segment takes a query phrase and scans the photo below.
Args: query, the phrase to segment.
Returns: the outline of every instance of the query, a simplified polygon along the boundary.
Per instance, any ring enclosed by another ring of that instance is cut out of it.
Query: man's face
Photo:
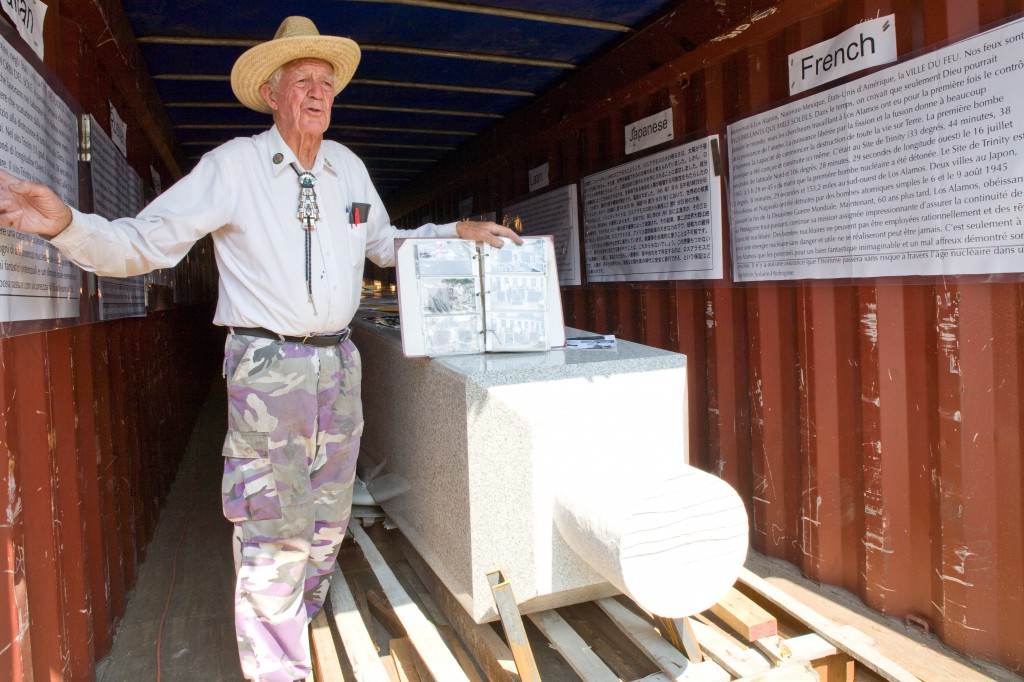
[[[301,59],[285,64],[276,89],[265,83],[260,92],[273,112],[274,121],[286,139],[293,134],[322,136],[329,126],[334,93],[335,75],[329,63],[318,59]]]

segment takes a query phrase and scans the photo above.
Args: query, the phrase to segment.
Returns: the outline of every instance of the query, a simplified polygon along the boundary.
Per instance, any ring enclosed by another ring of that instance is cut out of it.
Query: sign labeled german
[[[718,170],[718,135],[663,151],[583,178],[584,234],[587,279],[591,282],[708,279],[722,278],[721,174]]]
[[[1019,20],[936,51],[730,125],[730,217],[735,281],[1022,272],[1024,266],[1024,133],[1019,118],[1024,109],[1024,59],[1024,22]]]
[[[6,39],[0,38],[0,167],[13,174],[52,187],[65,202],[74,207],[78,206],[78,177],[77,166],[78,126],[76,116],[36,70]],[[0,322],[71,317],[79,315],[80,270],[64,258],[57,249],[40,238],[4,228],[0,234]]]

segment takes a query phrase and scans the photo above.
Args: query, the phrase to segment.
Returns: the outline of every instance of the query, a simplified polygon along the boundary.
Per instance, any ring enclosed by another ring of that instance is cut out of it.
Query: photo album
[[[403,351],[406,356],[435,356],[489,352],[519,352],[542,351],[566,345],[557,271],[552,237],[523,237],[524,245],[518,245],[507,239],[500,250],[484,243],[455,239],[396,239],[398,294]]]

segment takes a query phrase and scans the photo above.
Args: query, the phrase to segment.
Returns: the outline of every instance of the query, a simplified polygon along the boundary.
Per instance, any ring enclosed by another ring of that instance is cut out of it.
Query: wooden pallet
[[[670,620],[653,617],[623,596],[525,615],[506,613],[508,601],[501,591],[515,589],[498,574],[490,579],[504,622],[477,625],[397,530],[386,530],[380,522],[365,528],[353,523],[354,541],[343,545],[328,605],[310,626],[317,682],[403,682],[408,681],[467,682],[615,682],[689,680],[696,682],[762,681],[769,682],[882,680],[912,682],[918,679],[878,652],[860,633],[830,622],[746,570],[733,588],[714,608],[689,619]]]

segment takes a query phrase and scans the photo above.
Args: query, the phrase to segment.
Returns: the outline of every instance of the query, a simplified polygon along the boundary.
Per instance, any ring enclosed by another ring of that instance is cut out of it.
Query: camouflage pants
[[[358,352],[351,341],[325,348],[239,335],[227,336],[224,367],[228,390],[228,431],[224,446],[223,509],[226,518],[235,524],[236,552],[235,626],[242,669],[247,679],[266,682],[302,680],[311,673],[307,623],[323,605],[334,564],[349,519],[356,462],[363,425],[360,392],[361,367]]]

